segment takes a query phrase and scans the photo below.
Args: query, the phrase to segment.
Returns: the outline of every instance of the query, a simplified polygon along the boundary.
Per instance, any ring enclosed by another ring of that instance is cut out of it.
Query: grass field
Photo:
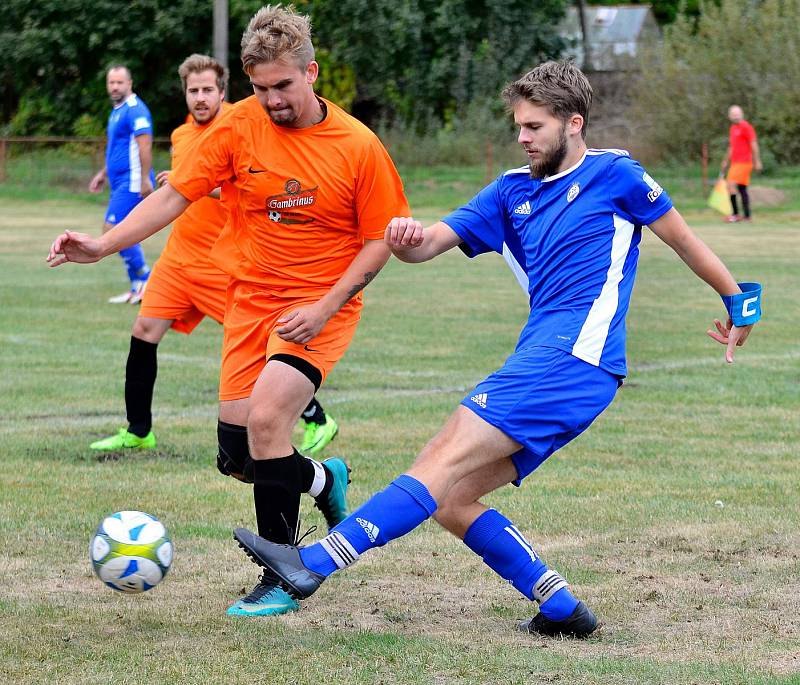
[[[52,237],[68,226],[95,232],[103,217],[97,201],[20,198],[6,188],[0,200],[0,683],[239,684],[516,683],[610,684],[625,683],[800,683],[800,528],[798,442],[800,431],[800,351],[797,344],[800,243],[797,202],[761,213],[751,226],[726,226],[704,211],[675,174],[678,200],[685,199],[693,225],[740,279],[765,283],[765,316],[732,366],[725,366],[722,348],[704,335],[713,317],[722,315],[720,300],[651,235],[646,236],[629,320],[629,379],[613,404],[587,433],[552,458],[519,489],[505,488],[487,499],[522,528],[544,559],[571,581],[575,592],[593,607],[604,625],[587,641],[553,640],[514,633],[514,624],[535,609],[432,522],[328,581],[298,614],[267,620],[231,620],[224,609],[254,583],[257,571],[230,539],[233,526],[254,524],[249,488],[219,475],[214,465],[219,326],[205,321],[191,337],[170,334],[162,344],[155,407],[156,452],[97,462],[86,445],[122,425],[124,365],[135,308],[104,305],[106,297],[124,288],[120,260],[48,270],[43,260]],[[510,352],[527,311],[525,298],[499,258],[486,257],[470,262],[455,252],[427,265],[409,266],[393,261],[368,289],[367,304],[357,339],[318,396],[342,427],[329,453],[344,455],[353,465],[352,503],[358,504],[405,468],[466,392]],[[86,548],[102,515],[121,509],[147,510],[165,521],[176,545],[176,562],[164,583],[144,596],[124,596],[107,589],[93,576]],[[430,173],[407,174],[412,205],[429,220],[472,194],[482,170],[438,181]],[[304,501],[305,521],[322,526],[321,517]],[[165,241],[158,235],[145,245],[152,258]]]

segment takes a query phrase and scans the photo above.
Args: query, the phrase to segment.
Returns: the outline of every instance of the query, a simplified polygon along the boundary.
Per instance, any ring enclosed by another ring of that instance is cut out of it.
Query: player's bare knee
[[[161,320],[156,320],[147,317],[137,316],[132,328],[132,336],[141,340],[152,343],[157,344],[161,341],[166,330]]]
[[[148,322],[142,317],[137,317],[134,322],[132,329],[132,336],[144,340],[150,331],[151,332],[150,326],[148,326]]]
[[[247,422],[247,429],[252,441],[258,444],[267,445],[276,440],[283,440],[290,436],[294,422],[287,419],[284,412],[277,411],[274,406],[257,406],[250,409]]]

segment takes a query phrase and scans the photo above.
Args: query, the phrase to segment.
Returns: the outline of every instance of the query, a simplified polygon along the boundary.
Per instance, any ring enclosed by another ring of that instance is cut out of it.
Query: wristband
[[[738,283],[738,285],[743,292],[732,295],[722,295],[721,297],[732,322],[734,326],[745,326],[754,324],[760,320],[761,316],[761,298],[762,288],[761,284],[753,282]]]

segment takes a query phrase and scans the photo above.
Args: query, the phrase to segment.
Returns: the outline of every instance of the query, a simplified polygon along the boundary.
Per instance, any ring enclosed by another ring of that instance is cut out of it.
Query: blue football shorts
[[[112,190],[104,222],[111,225],[115,225],[123,220],[143,198],[138,192],[129,192],[127,184],[123,184]]]
[[[522,448],[511,456],[518,473],[517,485],[544,462],[552,454],[582,433],[610,404],[621,382],[617,376],[581,360],[560,349],[537,346],[517,351],[507,359],[503,366],[477,385],[461,404],[520,444]]]

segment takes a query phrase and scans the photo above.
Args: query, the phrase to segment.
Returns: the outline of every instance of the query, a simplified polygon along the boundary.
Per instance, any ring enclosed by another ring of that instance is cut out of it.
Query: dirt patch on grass
[[[776,207],[785,203],[787,199],[786,194],[779,189],[767,186],[752,185],[748,188],[751,200],[755,205],[765,207]]]

